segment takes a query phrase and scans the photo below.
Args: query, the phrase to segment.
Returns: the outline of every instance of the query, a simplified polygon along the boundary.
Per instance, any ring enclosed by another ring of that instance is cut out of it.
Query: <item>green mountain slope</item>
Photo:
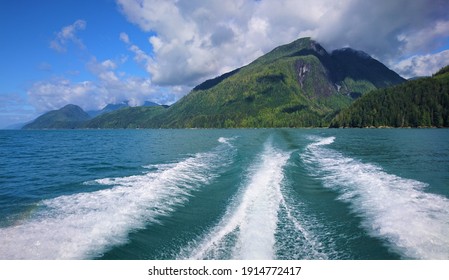
[[[84,124],[84,122],[90,119],[90,116],[78,106],[70,104],[58,110],[54,110],[46,113],[42,115],[36,119],[32,122],[24,126],[23,129],[47,129],[70,128],[78,128]]]
[[[439,71],[432,77],[409,81],[403,84],[385,89],[376,90],[367,94],[356,101],[348,108],[339,113],[331,123],[330,127],[440,127],[449,127],[449,65]]]
[[[401,83],[405,80],[378,61],[361,52],[350,49],[337,50],[330,54],[316,42],[308,38],[303,38],[276,48],[247,65],[196,86],[190,93],[168,108],[160,106],[153,108],[126,108],[97,117],[85,123],[83,127],[91,128],[203,128],[260,127],[314,127],[327,126],[338,111],[349,106],[354,100],[367,92],[378,88]]]
[[[166,107],[162,106],[139,106],[137,107],[128,107],[124,108],[111,112],[103,114],[87,122],[82,126],[85,128],[135,128],[156,127],[148,125],[155,122],[154,117],[166,112]]]
[[[347,107],[354,98],[379,87],[402,83],[404,79],[377,61],[363,53],[348,49],[328,54],[324,48],[309,38],[304,38],[276,48],[248,65],[199,85],[189,94],[176,103],[149,125],[164,127],[298,127],[327,126],[337,110]]]

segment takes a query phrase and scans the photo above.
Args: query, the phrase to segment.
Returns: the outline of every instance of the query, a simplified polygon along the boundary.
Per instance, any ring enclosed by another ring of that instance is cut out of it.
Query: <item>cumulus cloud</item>
[[[81,49],[86,49],[81,39],[77,37],[77,32],[85,29],[87,25],[86,21],[82,20],[76,20],[73,24],[63,27],[60,31],[56,33],[56,37],[50,42],[50,48],[51,48],[58,52],[67,52],[67,44],[72,43]]]
[[[75,104],[80,106],[86,110],[93,110],[100,109],[109,104],[119,103],[127,100],[131,106],[141,105],[146,101],[152,101],[161,104],[172,104],[188,91],[185,87],[169,87],[164,89],[154,85],[151,81],[149,77],[139,77],[123,75],[119,72],[119,62],[108,59],[103,61],[99,61],[93,57],[87,64],[87,68],[96,78],[92,81],[74,82],[66,78],[61,77],[34,83],[27,91],[29,101],[36,109],[38,113],[60,108],[68,104]]]
[[[442,45],[444,41],[448,39],[449,29],[449,20],[445,21],[438,21],[430,25],[426,28],[424,28],[415,32],[410,32],[407,34],[400,34],[397,39],[403,43],[402,50],[407,53],[408,52],[413,52],[417,50],[426,52],[430,49],[437,48]]]
[[[138,47],[138,46],[132,43],[127,33],[122,32],[121,34],[120,32],[120,40],[125,43],[128,47],[129,50],[134,53],[134,59],[137,63],[142,65],[146,70],[148,72],[152,72],[152,68],[154,64],[153,58]]]
[[[86,107],[90,107],[92,103],[96,103],[94,98],[98,88],[91,82],[87,81],[74,84],[69,79],[60,78],[56,78],[49,81],[39,81],[33,84],[31,88],[27,92],[30,103],[36,108],[37,112],[44,112],[49,110],[56,109],[68,104],[75,104]]]
[[[337,48],[348,47],[362,50],[384,62],[405,77],[429,75],[449,63],[449,51],[441,51],[441,47],[449,40],[449,2],[445,0],[381,0],[377,1],[359,0],[227,0],[116,0],[123,15],[147,34],[151,52],[145,52],[149,47],[136,45],[128,34],[123,32],[119,34],[119,39],[125,44],[133,59],[148,73],[147,77],[130,76],[120,71],[121,66],[127,59],[126,55],[117,60],[109,59],[99,61],[93,56],[86,64],[86,68],[95,78],[89,81],[74,82],[65,77],[36,82],[28,90],[29,101],[40,112],[58,108],[72,102],[87,110],[98,109],[107,104],[129,100],[131,105],[139,105],[147,100],[163,104],[171,104],[187,93],[190,88],[207,79],[242,66],[250,62],[279,45],[290,42],[301,37],[310,36],[320,42],[329,51]],[[66,52],[71,45],[86,49],[78,33],[88,27],[85,20],[79,20],[62,28],[50,43],[51,48],[59,52]],[[42,69],[49,69],[49,65],[42,64]]]
[[[401,74],[403,77],[408,78],[423,76],[427,76],[436,73],[440,69],[445,66],[449,65],[449,50],[447,50],[434,54],[420,55],[416,55],[398,62],[397,64],[393,66],[393,70]]]
[[[348,46],[362,50],[380,59],[394,64],[398,62],[398,57],[408,57],[433,51],[448,39],[449,13],[449,2],[445,0],[381,0],[377,1],[357,0],[262,0],[258,1],[236,0],[223,1],[219,0],[204,1],[196,0],[116,0],[126,18],[146,32],[153,32],[149,40],[153,48],[151,60],[137,54],[142,50],[137,46],[132,44],[126,34],[121,35],[122,41],[133,46],[133,52],[145,62],[146,69],[155,84],[162,85],[194,85],[203,80],[246,64],[275,47],[305,36],[310,36],[320,42],[329,50]]]
[[[91,54],[91,59],[85,63],[86,68],[94,78],[76,83],[69,78],[61,76],[35,82],[27,89],[28,100],[38,113],[60,108],[68,104],[76,104],[87,110],[101,109],[108,104],[120,103],[126,100],[132,106],[142,105],[146,100],[162,104],[172,104],[188,92],[189,88],[181,85],[162,87],[154,84],[151,76],[143,77],[133,76],[121,71],[120,67],[129,59],[126,55],[116,59],[109,59],[98,61],[96,57]],[[66,52],[69,44],[76,44],[79,48],[87,49],[78,36],[77,32],[86,28],[86,21],[78,20],[71,25],[64,27],[56,34],[56,38],[51,42],[50,47],[59,52]],[[156,66],[152,57],[135,45],[126,33],[120,33],[119,39],[127,45],[129,50],[134,54],[134,60],[143,66],[146,71],[151,73]],[[51,65],[42,63],[42,69],[51,69]]]

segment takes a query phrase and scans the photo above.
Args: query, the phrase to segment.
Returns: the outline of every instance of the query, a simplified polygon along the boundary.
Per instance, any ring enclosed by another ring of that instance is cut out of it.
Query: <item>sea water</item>
[[[0,259],[449,259],[449,129],[238,129],[234,130],[76,130],[0,131]]]

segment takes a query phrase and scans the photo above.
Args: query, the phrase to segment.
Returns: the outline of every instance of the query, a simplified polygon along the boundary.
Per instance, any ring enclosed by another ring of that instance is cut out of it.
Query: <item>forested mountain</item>
[[[54,110],[46,113],[42,115],[32,122],[24,126],[23,129],[48,129],[71,128],[78,128],[82,126],[86,121],[90,119],[90,116],[77,105],[69,104],[58,110]]]
[[[101,123],[104,118],[103,115],[125,109],[129,107],[130,116],[125,116],[128,119],[133,117],[137,120],[142,119],[148,114],[136,115],[137,112],[143,112],[150,107],[160,107],[159,104],[149,101],[145,101],[143,105],[135,108],[143,108],[138,110],[136,110],[129,106],[128,101],[115,104],[107,104],[102,110],[91,111],[85,112],[83,109],[76,105],[70,104],[60,109],[47,112],[28,124],[20,126],[23,129],[62,129],[85,128],[90,123],[89,120],[96,116],[96,121],[92,122],[93,125]],[[110,123],[115,123],[119,127],[121,116],[115,120],[110,121],[103,127],[113,128]],[[111,114],[111,118],[115,118],[115,114]],[[124,114],[128,115],[128,113]]]
[[[311,127],[328,126],[336,111],[346,107],[356,98],[369,91],[377,88],[401,83],[405,80],[378,61],[362,52],[349,49],[337,50],[330,54],[316,42],[308,38],[303,38],[286,45],[280,46],[246,66],[239,68],[198,85],[187,95],[167,109],[151,108],[142,110],[126,108],[111,114],[103,115],[101,119],[95,119],[88,123],[87,127],[123,127],[183,128],[196,127],[200,128],[243,127]]]
[[[84,128],[141,128],[149,127],[149,124],[153,123],[155,117],[161,115],[166,112],[166,106],[152,105],[154,106],[148,106],[126,107],[119,110],[104,114],[97,117],[83,124]]]
[[[100,110],[95,110],[86,112],[92,117],[96,117],[106,113],[112,112],[123,108],[129,107],[128,101],[125,101],[120,103],[114,104],[108,104]]]
[[[339,113],[331,123],[331,127],[449,127],[449,66],[446,66],[431,77],[409,81],[403,84],[388,88],[374,91],[365,95],[356,101],[348,108]]]
[[[95,110],[86,112],[93,118],[107,113],[108,113],[116,111],[125,108],[130,107],[129,102],[130,101],[123,101],[123,102],[112,104],[108,104],[100,110]],[[141,106],[145,107],[160,106],[159,104],[149,101],[145,101],[143,105]]]
[[[23,128],[179,128],[221,128],[244,127],[326,127],[340,110],[349,106],[354,100],[372,90],[402,83],[404,79],[381,63],[363,52],[347,48],[328,53],[321,45],[309,38],[303,38],[276,48],[247,65],[215,78],[208,80],[197,86],[187,95],[171,106],[158,106],[154,103],[146,103],[149,107],[129,107],[127,103],[104,107],[99,116],[90,120],[86,113],[82,114],[79,107],[72,105],[43,115]]]

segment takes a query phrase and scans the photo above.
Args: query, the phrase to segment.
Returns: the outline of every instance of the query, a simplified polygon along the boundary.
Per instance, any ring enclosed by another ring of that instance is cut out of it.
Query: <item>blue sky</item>
[[[129,100],[131,105],[138,105],[147,100],[169,105],[189,92],[191,88],[202,81],[246,64],[275,47],[305,36],[311,36],[329,51],[343,47],[350,47],[365,51],[405,77],[431,74],[449,62],[449,0],[382,0],[376,1],[354,0],[228,0],[181,0],[177,1],[165,0],[6,0],[0,2],[0,128],[31,120],[46,111],[59,108],[69,103],[77,104],[86,110],[99,109],[107,104]]]

